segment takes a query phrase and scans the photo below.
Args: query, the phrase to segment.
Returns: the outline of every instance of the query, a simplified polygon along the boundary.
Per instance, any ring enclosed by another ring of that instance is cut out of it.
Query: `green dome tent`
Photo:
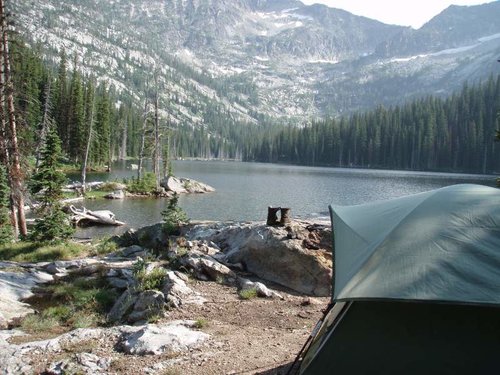
[[[441,189],[387,201],[348,207],[330,207],[334,236],[334,273],[332,302],[333,306],[319,328],[301,364],[301,374],[322,374],[339,373],[362,374],[425,374],[500,373],[500,190],[478,185],[455,185]]]

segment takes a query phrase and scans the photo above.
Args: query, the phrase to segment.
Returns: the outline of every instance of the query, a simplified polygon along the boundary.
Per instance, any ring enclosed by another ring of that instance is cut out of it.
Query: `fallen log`
[[[115,214],[108,210],[102,210],[92,211],[82,207],[82,209],[78,209],[72,205],[69,207],[72,214],[71,218],[71,222],[76,226],[101,225],[113,225],[118,226],[123,225],[126,223],[116,220]]]

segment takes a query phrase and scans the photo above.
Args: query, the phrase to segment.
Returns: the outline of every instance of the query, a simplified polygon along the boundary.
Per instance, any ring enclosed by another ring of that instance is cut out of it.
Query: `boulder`
[[[161,181],[160,185],[168,191],[179,194],[192,193],[202,193],[213,192],[216,190],[210,186],[194,180],[186,178],[180,178],[172,176],[169,176]]]
[[[120,200],[125,198],[125,194],[123,190],[116,190],[110,193],[105,195],[104,198],[109,199],[115,199]]]
[[[203,342],[209,338],[208,334],[190,329],[194,327],[195,321],[174,321],[166,325],[158,326],[160,325],[149,324],[141,328],[139,331],[127,334],[124,334],[120,342],[121,347],[125,353],[137,355],[143,355],[152,354],[157,355],[165,353],[170,354],[179,353],[200,346]]]
[[[230,269],[212,257],[195,250],[193,250],[181,259],[181,263],[185,266],[193,270],[196,277],[202,280],[209,280],[231,284],[236,281],[236,274]]]
[[[156,316],[159,317],[163,317],[164,313],[165,298],[163,293],[159,291],[155,290],[147,290],[141,293],[140,293],[134,305],[134,309],[133,310],[128,317],[128,322],[133,323],[140,321],[146,321],[151,318]]]
[[[154,225],[148,226],[141,228],[134,233],[136,240],[135,244],[137,244],[145,248],[150,249],[166,249],[168,246],[169,237],[164,231],[162,222]]]
[[[317,226],[311,227],[310,223],[295,222],[288,227],[271,227],[261,223],[235,224],[222,227],[210,225],[205,229],[201,226],[195,227],[186,233],[186,238],[191,240],[195,238],[189,238],[192,233],[196,238],[216,242],[225,253],[225,263],[242,264],[246,270],[265,280],[271,281],[305,294],[316,296],[329,296],[331,289],[332,265],[330,246],[331,236],[331,230],[326,226]],[[318,245],[319,250],[313,250],[306,247],[303,240],[307,239]],[[317,232],[312,236],[310,235],[312,231]]]
[[[108,276],[107,281],[109,284],[111,286],[117,289],[124,289],[128,288],[131,284],[127,280],[117,277],[109,277]]]
[[[200,305],[206,302],[206,300],[199,293],[194,291],[187,286],[185,277],[186,276],[176,271],[169,271],[166,275],[163,290],[162,290],[165,296],[165,300],[173,307],[179,307],[185,304],[198,304]]]
[[[38,271],[31,270],[29,271],[16,272],[6,271],[0,271],[0,315],[1,325],[5,326],[16,320],[34,312],[34,310],[27,304],[20,301],[33,296],[32,289],[39,284],[48,282],[53,280],[53,276],[47,273]]]
[[[137,295],[134,295],[131,290],[127,289],[122,294],[115,303],[109,313],[107,319],[111,322],[117,322],[122,320],[127,312],[131,310],[135,303],[137,299]]]

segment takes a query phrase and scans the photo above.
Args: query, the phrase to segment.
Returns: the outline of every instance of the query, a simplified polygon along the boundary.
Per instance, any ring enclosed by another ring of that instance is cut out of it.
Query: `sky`
[[[452,4],[457,5],[474,5],[492,2],[491,0],[388,0],[301,0],[306,4],[321,3],[331,7],[343,9],[357,15],[361,15],[370,18],[378,20],[385,23],[407,26],[418,28]]]

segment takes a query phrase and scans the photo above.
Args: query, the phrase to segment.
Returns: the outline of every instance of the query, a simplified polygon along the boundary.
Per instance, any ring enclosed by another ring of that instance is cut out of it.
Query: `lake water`
[[[215,193],[188,195],[182,195],[179,200],[179,204],[192,220],[232,220],[237,221],[266,220],[268,206],[290,207],[292,216],[307,217],[327,216],[329,205],[351,205],[392,198],[426,191],[454,184],[465,183],[473,183],[495,186],[495,176],[420,172],[328,168],[252,163],[213,161],[173,161],[175,176],[191,178],[208,184],[217,189]],[[79,229],[76,237],[90,237],[117,234],[131,227],[136,228],[161,221],[161,212],[166,206],[165,199],[126,199],[121,201],[99,200],[88,200],[83,203],[89,210],[108,209],[114,212],[118,220],[124,221],[128,225],[119,228],[101,227]],[[88,181],[118,180],[136,175],[136,171],[131,171],[130,162],[121,162],[114,165],[111,173],[93,173],[88,176]]]

